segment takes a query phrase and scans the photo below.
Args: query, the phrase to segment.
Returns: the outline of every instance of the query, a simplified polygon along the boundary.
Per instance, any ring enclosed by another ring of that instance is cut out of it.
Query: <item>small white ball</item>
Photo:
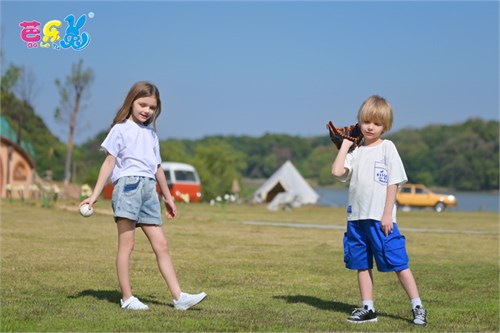
[[[87,204],[85,204],[81,206],[79,210],[80,210],[80,214],[85,217],[90,217],[93,213],[93,208],[89,208],[89,205]]]

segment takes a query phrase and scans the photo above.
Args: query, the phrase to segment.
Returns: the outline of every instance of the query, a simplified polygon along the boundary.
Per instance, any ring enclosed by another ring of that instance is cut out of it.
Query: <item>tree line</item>
[[[254,179],[267,178],[287,160],[291,160],[304,177],[315,185],[326,186],[338,184],[330,173],[331,165],[337,153],[325,130],[324,136],[304,137],[269,133],[260,137],[242,136],[211,136],[196,140],[178,139],[160,141],[161,155],[165,161],[185,162],[194,165],[198,171],[203,184],[204,198],[209,199],[215,196],[230,192],[233,180]],[[395,142],[404,164],[410,182],[469,191],[499,190],[499,122],[495,120],[487,121],[476,117],[459,124],[449,125],[432,125],[417,129],[409,128],[387,133],[386,138]],[[7,72],[2,78],[1,101],[2,114],[8,121],[13,129],[17,129],[23,140],[32,144],[35,152],[34,158],[39,176],[43,176],[46,170],[51,170],[54,180],[64,180],[67,175],[67,146],[52,134],[29,101],[20,97],[14,90],[16,74]],[[95,184],[104,155],[99,148],[108,131],[104,131],[82,144],[74,146],[71,163],[71,182]],[[252,189],[242,188],[242,195],[250,195]]]

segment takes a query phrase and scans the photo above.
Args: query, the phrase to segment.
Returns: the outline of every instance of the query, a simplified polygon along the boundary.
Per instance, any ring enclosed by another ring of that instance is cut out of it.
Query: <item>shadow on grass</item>
[[[114,304],[120,304],[121,296],[122,296],[120,292],[116,290],[98,290],[86,289],[75,295],[68,296],[68,298],[73,299],[90,296],[95,298],[99,300],[104,300]],[[141,296],[143,297],[139,297],[144,303],[148,304],[167,305],[167,304],[163,302],[159,302],[151,297]]]
[[[333,301],[327,301],[320,299],[316,297],[301,295],[296,295],[292,296],[275,296],[272,298],[284,300],[288,303],[303,303],[317,308],[321,310],[331,310],[348,314],[350,314],[356,306],[351,304]]]
[[[344,313],[348,316],[358,305],[349,304],[341,302],[333,301],[326,301],[316,297],[301,295],[294,295],[292,296],[273,296],[274,299],[284,300],[288,303],[303,303],[317,308],[321,310],[327,310],[339,312]],[[405,318],[377,311],[377,316],[382,317],[392,318],[398,320],[402,320],[408,323],[408,318]]]

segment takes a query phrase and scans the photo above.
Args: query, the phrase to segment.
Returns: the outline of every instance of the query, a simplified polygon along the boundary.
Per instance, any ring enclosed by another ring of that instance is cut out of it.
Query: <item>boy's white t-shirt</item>
[[[111,129],[101,146],[106,152],[112,155],[116,158],[116,163],[110,178],[113,183],[123,176],[141,176],[154,178],[159,164],[161,164],[161,160],[158,137],[151,125],[146,126],[138,124],[128,118],[125,122],[116,124]]]
[[[397,184],[400,185],[407,182],[407,176],[401,159],[393,142],[389,140],[383,140],[381,143],[373,147],[360,146],[351,153],[347,154],[345,162],[345,166],[349,171],[348,176],[338,179],[345,182],[350,179],[348,205],[347,209],[348,221],[371,219],[380,221],[382,217],[385,205],[387,189],[389,185]],[[396,207],[393,208],[393,221],[396,222]]]

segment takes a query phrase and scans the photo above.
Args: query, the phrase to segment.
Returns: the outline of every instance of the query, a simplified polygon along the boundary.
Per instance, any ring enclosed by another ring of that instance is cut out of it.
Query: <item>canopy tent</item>
[[[283,204],[288,206],[295,207],[305,204],[314,204],[318,201],[319,196],[306,181],[290,161],[287,161],[261,186],[256,191],[253,197],[254,201],[261,203],[265,202],[270,203],[268,208],[274,210],[280,205]]]

